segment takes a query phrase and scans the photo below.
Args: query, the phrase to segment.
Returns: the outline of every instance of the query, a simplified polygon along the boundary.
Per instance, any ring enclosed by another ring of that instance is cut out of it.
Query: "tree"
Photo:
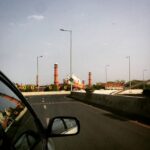
[[[94,84],[93,87],[94,90],[98,90],[106,88],[101,84]]]

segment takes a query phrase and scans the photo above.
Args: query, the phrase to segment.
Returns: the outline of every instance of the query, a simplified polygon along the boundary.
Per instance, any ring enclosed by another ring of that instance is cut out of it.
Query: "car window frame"
[[[2,72],[1,70],[0,73],[0,78],[1,82],[3,82],[13,93],[14,91],[14,93],[21,101],[27,108],[33,117],[36,125],[38,129],[38,131],[42,134],[45,130],[40,120],[30,105],[26,100],[24,96],[22,94],[10,80],[10,79],[7,78]]]

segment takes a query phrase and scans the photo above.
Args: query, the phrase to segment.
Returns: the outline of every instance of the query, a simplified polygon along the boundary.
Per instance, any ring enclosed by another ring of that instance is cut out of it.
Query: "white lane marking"
[[[47,107],[46,105],[43,106],[45,110]]]
[[[50,118],[48,116],[46,119],[46,123],[48,126]]]

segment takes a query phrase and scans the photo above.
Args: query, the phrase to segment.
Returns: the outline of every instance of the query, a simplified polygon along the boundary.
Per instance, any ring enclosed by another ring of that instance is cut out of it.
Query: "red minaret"
[[[82,84],[82,89],[85,89],[85,81],[83,79]]]
[[[58,76],[58,64],[54,64],[54,85],[58,86],[59,85]]]
[[[92,75],[90,71],[89,73],[89,80],[88,78],[89,83],[88,84],[90,88],[92,85]]]

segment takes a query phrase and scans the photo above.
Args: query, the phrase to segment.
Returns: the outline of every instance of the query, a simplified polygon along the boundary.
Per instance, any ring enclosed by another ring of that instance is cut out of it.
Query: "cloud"
[[[53,44],[49,42],[45,43],[48,45],[46,46],[51,46]]]
[[[81,17],[85,17],[87,15],[85,13],[81,13]]]
[[[15,23],[14,22],[10,22],[9,25],[11,26],[15,26]]]
[[[44,19],[45,17],[42,15],[31,15],[27,17],[29,20],[35,20],[40,21]]]
[[[50,42],[43,42],[44,47],[51,48],[51,46],[54,45]]]

